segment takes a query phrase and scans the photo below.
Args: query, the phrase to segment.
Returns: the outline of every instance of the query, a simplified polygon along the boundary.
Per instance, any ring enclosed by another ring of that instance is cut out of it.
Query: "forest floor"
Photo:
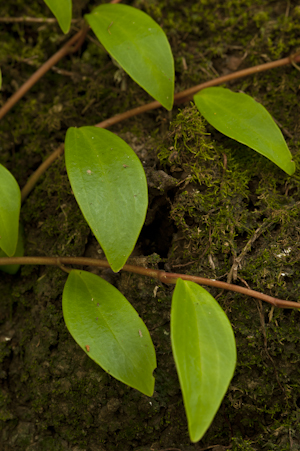
[[[235,374],[218,413],[203,439],[196,444],[190,443],[182,398],[170,345],[170,307],[173,287],[140,276],[92,268],[84,268],[104,277],[118,288],[132,304],[149,328],[156,350],[158,363],[154,396],[150,399],[109,376],[86,355],[69,334],[62,316],[62,291],[68,274],[54,267],[23,266],[15,276],[0,273],[0,451],[150,451],[163,450],[196,451],[207,449],[218,451],[300,450],[300,324],[298,311],[279,309],[239,294],[208,289],[229,316],[237,341],[238,361]],[[220,134],[207,124],[190,102],[168,112],[162,108],[132,118],[110,128],[132,146],[143,163],[149,185],[149,208],[145,224],[129,263],[233,282],[282,299],[298,301],[300,285],[300,148],[299,67],[290,65],[228,83],[226,87],[249,94],[265,106],[280,126],[296,163],[296,174],[288,176],[270,161],[252,150]],[[228,73],[288,56],[300,46],[300,9],[296,0],[165,0],[135,0],[129,4],[145,11],[162,26],[170,41],[175,61],[177,92]],[[0,163],[12,172],[21,187],[46,157],[63,142],[68,128],[95,124],[118,113],[151,101],[150,97],[121,70],[117,68],[90,32],[80,51],[63,59],[36,84],[3,119],[0,126]],[[25,255],[104,257],[103,252],[87,225],[71,192],[64,161],[61,156],[46,172],[22,206],[21,219],[25,233]],[[0,64],[4,80],[0,100],[1,106],[31,75],[67,41],[56,24],[2,23],[0,31]],[[52,17],[42,1],[11,0],[1,7],[0,16]],[[73,18],[80,18],[100,2],[75,0]],[[74,24],[71,34],[80,28]]]

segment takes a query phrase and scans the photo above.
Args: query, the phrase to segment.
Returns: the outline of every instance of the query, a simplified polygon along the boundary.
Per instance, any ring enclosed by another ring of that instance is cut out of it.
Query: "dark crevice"
[[[149,225],[144,226],[140,235],[138,243],[144,255],[150,255],[156,252],[162,258],[167,258],[169,250],[171,246],[172,238],[177,229],[173,222],[170,218],[170,204],[167,200],[162,208],[158,209],[155,214],[154,219]]]

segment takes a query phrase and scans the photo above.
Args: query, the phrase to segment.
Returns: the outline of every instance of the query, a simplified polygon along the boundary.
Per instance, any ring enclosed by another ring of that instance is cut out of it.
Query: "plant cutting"
[[[84,216],[105,254],[110,267],[116,272],[123,268],[135,245],[144,222],[147,208],[147,191],[146,178],[141,164],[133,150],[122,140],[111,132],[98,127],[68,128],[65,141],[65,154],[66,166],[73,193]],[[179,277],[173,296],[171,315],[171,331],[172,347],[187,414],[190,437],[193,442],[200,440],[209,426],[221,402],[233,375],[236,359],[236,353],[233,332],[227,317],[218,304],[204,289],[191,282]],[[71,334],[87,355],[117,379],[149,396],[153,395],[154,385],[153,372],[156,366],[155,352],[150,335],[144,323],[120,292],[99,277],[80,270],[71,270],[64,289],[63,298],[63,311],[66,324]],[[174,69],[173,62],[165,36],[162,31],[150,18],[139,11],[123,5],[102,5],[85,18],[105,48],[128,73],[136,81],[162,105],[171,110],[174,90]],[[195,95],[195,103],[201,113],[216,129],[262,154],[290,175],[296,170],[291,156],[279,129],[264,108],[248,96],[231,92],[223,88],[208,88]],[[2,171],[13,186],[10,206],[2,204],[1,248],[10,258],[15,254],[21,234],[17,234],[19,219],[20,193],[12,177],[4,167]],[[128,52],[115,52],[124,40],[124,31],[128,24],[137,25],[128,36]],[[147,51],[156,45],[163,52],[160,61],[152,60]],[[7,181],[0,188],[7,194]],[[126,14],[126,27],[122,25],[123,14]],[[125,64],[131,60],[135,61],[132,67]],[[13,217],[8,215],[9,210],[15,212]],[[151,77],[145,75],[150,67]],[[155,45],[152,39],[159,39]],[[60,258],[58,264],[65,263]],[[3,258],[2,263],[9,264]]]

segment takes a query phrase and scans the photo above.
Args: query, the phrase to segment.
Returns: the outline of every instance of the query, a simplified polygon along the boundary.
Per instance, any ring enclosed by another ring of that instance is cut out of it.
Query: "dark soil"
[[[173,287],[135,275],[91,268],[83,268],[100,275],[118,288],[132,304],[149,328],[156,350],[158,363],[154,396],[149,398],[113,379],[91,360],[74,341],[64,324],[61,305],[66,273],[53,267],[23,266],[15,276],[0,273],[0,451],[146,451],[163,450],[198,451],[202,449],[227,450],[300,450],[300,328],[298,311],[274,309],[270,305],[236,294],[209,289],[229,316],[237,339],[238,361],[235,375],[219,411],[204,438],[197,444],[190,443],[182,398],[170,346],[170,306]],[[149,209],[144,227],[130,261],[138,265],[226,280],[287,300],[299,300],[300,276],[300,177],[299,67],[287,66],[240,80],[226,87],[251,95],[266,107],[281,127],[297,166],[297,172],[290,177],[259,154],[219,134],[203,120],[193,105],[185,104],[169,113],[162,109],[132,118],[111,128],[134,149],[144,165],[149,187]],[[176,92],[220,75],[287,56],[300,46],[300,8],[296,0],[214,0],[184,1],[137,0],[128,3],[147,12],[163,27],[169,38],[176,64]],[[152,99],[115,65],[90,32],[80,52],[64,58],[35,85],[1,122],[0,162],[12,172],[21,187],[46,157],[63,142],[68,126],[92,125]],[[55,162],[41,179],[22,207],[21,216],[26,238],[25,256],[76,256],[103,257],[103,253],[86,223],[72,194],[63,157]],[[60,48],[67,39],[55,24],[1,23],[0,61],[3,77],[1,105],[21,86],[38,67]],[[52,17],[42,0],[30,2],[12,0],[1,7],[1,16]],[[100,1],[75,0],[73,17],[80,18]],[[237,261],[250,239],[251,244]],[[73,25],[72,34],[80,26]]]

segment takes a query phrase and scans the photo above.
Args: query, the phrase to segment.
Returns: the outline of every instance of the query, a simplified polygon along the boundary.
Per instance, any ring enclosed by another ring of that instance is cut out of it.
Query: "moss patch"
[[[61,297],[66,275],[57,268],[23,267],[16,276],[1,274],[0,345],[0,445],[7,451],[48,451],[53,450],[122,451],[176,448],[189,451],[218,444],[225,450],[297,450],[300,445],[299,414],[299,312],[275,309],[239,295],[210,290],[228,314],[236,335],[238,351],[238,364],[234,378],[215,420],[199,445],[190,445],[182,399],[170,347],[169,319],[172,288],[137,276],[89,269],[107,279],[122,291],[149,327],[157,352],[156,388],[153,398],[148,398],[114,380],[92,362],[70,337],[62,318]],[[131,144],[143,162],[149,182],[150,204],[147,225],[135,250],[133,263],[236,282],[281,298],[295,300],[299,299],[299,170],[290,178],[259,154],[222,136],[208,125],[191,104],[169,113],[159,109],[112,127]],[[286,56],[299,46],[299,7],[295,2],[238,0],[185,2],[174,0],[167,2],[137,0],[131,4],[145,11],[163,26],[169,38],[175,58],[177,91],[235,70]],[[115,114],[151,100],[147,94],[123,73],[122,88],[115,80],[117,69],[102,48],[88,39],[79,54],[69,55],[32,88],[1,122],[0,163],[10,169],[22,187],[44,158],[63,141],[68,127],[94,124]],[[22,208],[22,220],[26,233],[26,255],[103,256],[102,251],[90,232],[73,198],[62,157],[43,176]],[[21,24],[2,25],[0,54],[3,83],[0,101],[2,105],[32,73],[41,64],[61,47],[66,40],[56,25]],[[265,106],[280,124],[299,169],[299,76],[296,68],[288,66],[237,81],[227,87],[248,93]],[[52,16],[43,3],[13,0],[2,6],[3,16]],[[79,17],[90,10],[96,3],[76,0],[74,4],[74,16]],[[163,243],[172,243],[162,257]]]

